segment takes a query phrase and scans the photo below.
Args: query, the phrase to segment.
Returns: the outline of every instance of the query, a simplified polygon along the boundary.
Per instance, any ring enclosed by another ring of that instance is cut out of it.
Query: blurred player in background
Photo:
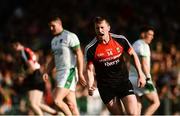
[[[141,105],[142,100],[141,99],[143,95],[149,102],[151,104],[145,110],[144,115],[152,115],[158,108],[160,104],[160,103],[157,92],[152,80],[150,70],[151,67],[150,62],[151,56],[150,49],[149,45],[154,37],[154,28],[150,26],[145,26],[141,28],[140,33],[140,39],[134,42],[133,47],[139,58],[142,66],[143,71],[146,76],[146,84],[144,88],[138,88],[137,83],[137,76],[138,78],[137,72],[135,69],[135,68],[131,63],[130,70],[130,81],[132,82],[138,102],[138,109],[139,114],[141,114],[142,104]]]
[[[51,114],[57,114],[56,110],[55,110],[51,108],[47,105],[43,103],[42,102],[43,96],[43,92],[45,88],[45,84],[43,80],[42,75],[40,71],[40,65],[37,60],[36,57],[35,53],[29,48],[25,47],[23,44],[16,40],[14,40],[11,42],[12,46],[13,50],[14,50],[19,53],[19,57],[18,58],[20,57],[23,67],[24,65],[25,74],[26,72],[26,77],[24,80],[24,84],[23,82],[24,88],[19,88],[22,89],[26,88],[24,89],[26,90],[28,94],[28,98],[30,103],[30,105],[32,109],[36,115],[43,115],[43,111],[45,111]]]
[[[54,101],[55,103],[65,115],[79,115],[79,112],[77,106],[75,92],[76,84],[78,80],[76,77],[76,67],[77,65],[79,80],[82,85],[86,85],[86,82],[83,75],[83,55],[81,50],[80,43],[78,38],[75,34],[64,29],[63,30],[62,22],[59,16],[55,15],[51,17],[50,18],[48,22],[51,32],[54,37],[51,42],[51,46],[52,52],[54,56],[50,63],[49,63],[45,72],[44,77],[45,81],[48,77],[48,73],[54,68],[55,65],[56,69],[56,86],[54,94]]]
[[[86,47],[85,52],[87,63],[88,85],[89,94],[92,95],[94,90],[93,84],[94,82],[94,68],[95,70],[96,77],[97,83],[97,87],[99,91],[102,100],[110,112],[115,115],[122,114],[121,105],[120,100],[121,100],[124,106],[127,113],[127,114],[132,115],[136,115],[137,113],[137,100],[135,95],[134,94],[133,87],[128,78],[128,70],[126,64],[124,60],[124,54],[126,53],[132,56],[136,68],[138,72],[138,83],[139,87],[143,87],[145,84],[145,77],[143,73],[142,72],[138,57],[137,56],[127,39],[123,36],[110,33],[110,25],[106,18],[100,17],[96,17],[94,21],[95,27],[95,31],[97,35]]]

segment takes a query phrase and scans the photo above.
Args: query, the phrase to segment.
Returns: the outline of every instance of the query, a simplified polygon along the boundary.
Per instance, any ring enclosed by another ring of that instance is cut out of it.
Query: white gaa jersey
[[[80,45],[80,43],[78,37],[73,33],[66,30],[62,30],[64,31],[60,34],[54,37],[52,41],[51,42],[51,48],[54,55],[56,69],[58,72],[58,70],[74,68],[76,65],[76,57],[74,53],[73,52],[73,47],[76,47]]]
[[[139,58],[140,60],[140,57],[146,57],[148,61],[148,65],[150,68],[150,57],[151,53],[150,55],[150,49],[148,44],[146,43],[141,39],[140,39],[136,41],[134,41],[136,42],[132,45],[135,51]],[[137,74],[137,72],[135,68],[132,64],[133,63],[131,63],[129,76],[134,78],[135,77],[139,76]]]

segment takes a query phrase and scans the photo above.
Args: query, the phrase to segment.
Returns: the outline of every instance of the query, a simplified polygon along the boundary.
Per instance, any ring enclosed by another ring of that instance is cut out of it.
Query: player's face
[[[20,49],[20,44],[18,43],[14,43],[12,46],[15,51],[19,51]]]
[[[61,34],[62,28],[61,21],[57,20],[53,21],[52,20],[49,24],[50,29],[52,34],[55,35],[59,34],[60,32]]]
[[[154,37],[154,31],[152,30],[150,30],[146,32],[144,36],[145,36],[145,39],[148,44],[150,44],[152,40]]]
[[[103,22],[97,23],[95,25],[95,31],[98,37],[98,38],[102,38],[103,36],[107,36],[109,34],[110,28],[109,24],[105,21],[101,21]]]

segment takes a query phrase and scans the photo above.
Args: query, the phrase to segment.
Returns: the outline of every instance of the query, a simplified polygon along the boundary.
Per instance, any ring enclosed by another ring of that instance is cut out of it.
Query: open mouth
[[[105,34],[101,33],[98,33],[98,36],[103,36]]]

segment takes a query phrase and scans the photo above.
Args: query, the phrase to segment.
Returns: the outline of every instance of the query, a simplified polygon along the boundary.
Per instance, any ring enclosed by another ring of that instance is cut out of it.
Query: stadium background
[[[32,48],[36,53],[42,66],[42,71],[44,66],[44,62],[49,60],[50,55],[49,54],[51,37],[49,33],[48,27],[46,20],[51,10],[57,9],[62,18],[64,28],[74,32],[78,35],[81,42],[82,48],[93,38],[94,34],[91,20],[94,16],[101,15],[107,16],[111,22],[112,32],[125,35],[132,44],[138,37],[138,32],[141,25],[148,24],[154,26],[156,29],[156,35],[151,45],[152,55],[152,73],[153,79],[157,87],[159,96],[161,101],[161,105],[156,113],[157,114],[180,114],[180,44],[179,40],[180,36],[180,16],[178,12],[180,9],[180,0],[154,0],[148,1],[140,0],[136,1],[126,0],[50,0],[1,0],[0,3],[0,114],[24,114],[28,113],[31,114],[31,111],[26,107],[27,103],[26,97],[22,89],[21,83],[24,77],[24,72],[18,66],[16,58],[15,60],[15,55],[10,48],[9,43],[10,39],[18,39],[24,42],[26,46]],[[92,98],[87,97],[87,90],[78,85],[77,97],[80,110],[81,110],[81,114],[97,114],[104,113],[104,109],[98,95],[96,97]],[[45,102],[52,106],[52,101],[51,90],[54,84],[52,79],[46,86],[47,90],[45,94]],[[144,106],[148,105],[144,99]],[[54,77],[54,71],[50,76]],[[96,107],[91,105],[96,103]]]

